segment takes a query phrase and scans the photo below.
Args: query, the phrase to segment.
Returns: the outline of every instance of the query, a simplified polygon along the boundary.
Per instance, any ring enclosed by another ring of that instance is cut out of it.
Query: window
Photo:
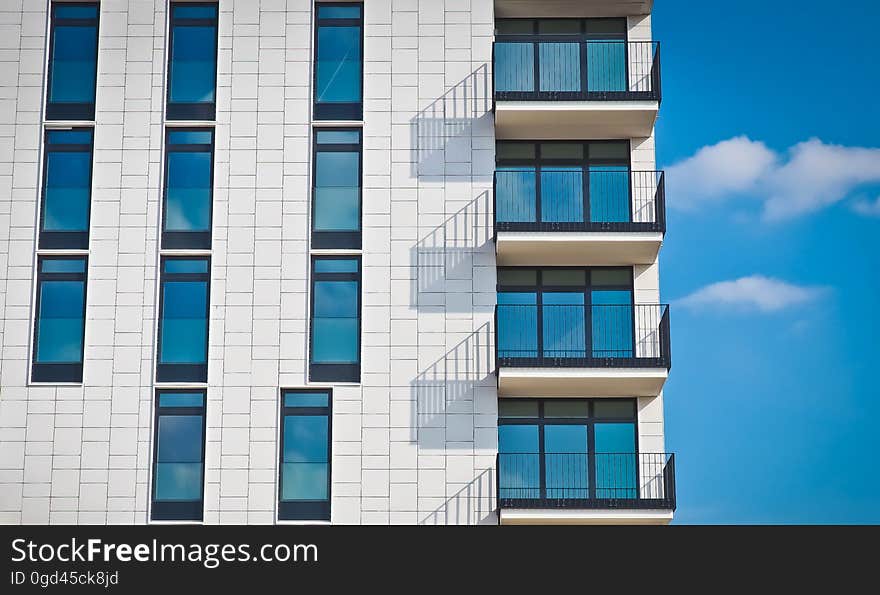
[[[312,261],[312,288],[310,354],[310,381],[360,381],[360,315],[361,303],[360,292],[361,262],[359,257],[315,257]]]
[[[174,257],[162,257],[161,269],[158,342],[157,381],[162,382],[207,382],[208,317],[209,311],[209,276],[210,266],[208,258]]]
[[[44,167],[41,198],[39,248],[44,249],[88,249],[92,169],[93,129],[78,128],[66,130],[46,130],[45,135]]]
[[[635,338],[632,270],[628,268],[555,268],[538,269],[516,268],[498,268],[497,308],[498,356],[510,365],[593,361],[610,358],[633,358]]]
[[[83,370],[87,261],[86,257],[55,257],[41,256],[38,261],[32,380],[36,382],[82,382]]]
[[[97,3],[69,3],[53,2],[51,6],[51,25],[49,54],[46,118],[50,120],[94,120],[95,114],[99,8]]]
[[[213,183],[213,160],[214,130],[206,128],[169,128],[166,134],[166,154],[162,246],[166,249],[211,249],[211,234]]]
[[[156,417],[154,431],[154,455],[151,518],[155,520],[180,520],[199,521],[203,520],[206,395],[204,389],[191,390],[159,390],[156,394]]]
[[[639,497],[638,482],[637,408],[633,399],[603,399],[527,400],[501,399],[499,403],[499,496],[504,500],[555,500],[635,499]]]
[[[331,395],[330,391],[294,390],[283,390],[281,398],[281,426],[279,500],[279,518],[283,520],[330,520],[330,505]]]
[[[361,249],[361,131],[357,129],[335,129],[319,129],[315,131],[315,144],[312,241],[312,248],[338,248]]]
[[[169,67],[167,115],[168,119],[199,120],[213,120],[215,116],[215,100],[216,92],[218,8],[216,3],[186,3],[172,3],[169,48]]]
[[[362,80],[363,4],[335,3],[320,4],[316,5],[317,17],[316,37],[315,96],[314,118],[318,120],[362,120]]]
[[[630,170],[630,141],[556,142],[543,143],[502,141],[497,144],[496,175],[496,220],[502,230],[518,231],[541,229],[560,231],[574,231],[588,228],[584,224],[601,224],[627,223],[633,221],[633,186],[650,190],[649,180],[642,184],[642,178],[649,175],[653,178],[653,172],[640,172],[636,177]],[[640,213],[653,205],[654,192],[639,191],[637,208]]]

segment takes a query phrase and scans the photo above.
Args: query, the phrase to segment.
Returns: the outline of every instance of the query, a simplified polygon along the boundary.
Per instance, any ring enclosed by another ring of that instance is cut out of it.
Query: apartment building
[[[0,5],[0,476],[0,523],[320,523],[347,524],[668,523],[675,507],[674,460],[664,449],[663,388],[670,367],[669,312],[660,304],[658,258],[665,231],[664,179],[655,167],[653,130],[661,99],[660,51],[651,34],[651,0],[365,0],[361,2],[298,0],[104,0],[89,2],[6,0]]]

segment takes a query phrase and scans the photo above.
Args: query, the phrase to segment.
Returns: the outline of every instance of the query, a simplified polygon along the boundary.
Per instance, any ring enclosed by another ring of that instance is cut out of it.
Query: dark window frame
[[[316,2],[314,6],[314,16],[315,22],[313,68],[313,87],[315,95],[313,99],[313,120],[363,121],[364,83],[364,38],[364,2]],[[317,66],[319,47],[318,42],[319,32],[322,25],[333,26],[357,26],[360,30],[361,67],[360,72],[360,102],[337,103],[333,102],[319,102],[317,97],[318,83],[318,70]],[[318,18],[319,10],[322,6],[337,7],[361,7],[360,18]]]
[[[94,127],[74,127],[65,129],[49,128],[44,130],[43,137],[44,148],[40,200],[39,235],[38,245],[40,249],[59,249],[86,250],[89,246],[91,211],[94,171]],[[50,153],[71,152],[76,153],[89,152],[89,193],[85,231],[46,231],[44,227],[46,212],[46,198]],[[50,133],[68,131],[74,132],[87,131],[91,134],[91,144],[49,144]]]
[[[165,136],[165,149],[163,178],[161,243],[163,249],[196,249],[207,250],[211,249],[212,241],[214,194],[216,132],[214,127],[166,127]],[[170,153],[175,152],[206,152],[210,153],[209,214],[208,231],[166,231],[167,213],[167,202],[169,165]],[[211,132],[211,145],[199,144],[171,144],[169,139],[173,132]]]
[[[174,520],[199,522],[203,521],[206,457],[207,401],[207,391],[203,388],[191,389],[156,389],[154,396],[153,456],[151,471],[152,477],[150,498],[151,502],[151,520],[155,521]],[[156,496],[158,455],[159,451],[159,418],[163,415],[167,416],[178,415],[201,415],[202,419],[201,453],[202,457],[201,480],[201,498],[197,501],[175,501],[169,500],[157,501]],[[181,407],[171,406],[161,407],[160,402],[160,396],[164,393],[174,393],[201,394],[203,399],[201,407]]]
[[[359,250],[362,246],[363,216],[363,129],[359,127],[316,127],[313,133],[312,185],[311,234],[311,247],[317,249],[350,249]],[[317,173],[318,161],[317,156],[319,152],[358,152],[358,176],[359,180],[358,203],[359,214],[358,231],[319,231],[315,229],[315,224],[317,192]],[[340,132],[358,132],[358,144],[331,144],[318,142],[318,133],[327,131]]]
[[[633,454],[637,462],[640,454],[638,398],[617,398],[550,399],[512,398],[500,399],[500,401],[523,402],[538,402],[538,417],[503,417],[499,406],[498,427],[519,425],[538,426],[538,453],[525,453],[539,456],[539,500],[547,500],[546,473],[545,469],[546,463],[545,426],[582,425],[586,427],[587,433],[588,487],[590,496],[588,500],[596,500],[596,456],[595,445],[595,426],[604,423],[632,423],[634,431],[634,453],[613,453],[617,454]],[[586,402],[588,406],[588,417],[545,417],[545,405],[552,401],[577,402]],[[600,402],[630,402],[633,406],[633,417],[596,417],[595,412],[595,403]],[[499,457],[506,453],[500,453],[500,439],[499,442]],[[635,471],[639,474],[638,464]],[[637,476],[636,486],[640,481]]]
[[[77,120],[94,121],[97,90],[98,71],[97,66],[100,49],[100,2],[60,2],[52,1],[50,8],[50,27],[47,68],[46,105],[46,120]],[[86,103],[52,102],[50,94],[54,72],[54,61],[55,31],[58,24],[70,26],[90,26],[94,24],[97,50],[95,57],[95,87],[92,102]],[[96,17],[83,19],[57,18],[55,12],[59,6],[96,7]]]
[[[308,361],[310,382],[346,382],[357,383],[361,382],[362,351],[363,285],[362,281],[363,263],[360,255],[323,255],[312,257],[310,267],[311,276],[310,285],[309,338],[309,348]],[[315,313],[315,281],[354,281],[358,283],[357,302],[357,363],[316,363],[312,362],[315,327],[314,323]],[[315,273],[315,263],[324,260],[355,260],[358,265],[356,273]]]
[[[219,3],[215,2],[171,2],[169,6],[168,54],[166,92],[166,120],[202,120],[213,121],[216,117],[217,88],[219,60]],[[173,62],[174,58],[173,53],[174,31],[176,26],[213,26],[215,31],[214,42],[214,101],[193,103],[171,102],[171,81]],[[176,18],[174,14],[176,6],[193,7],[216,7],[217,15],[213,18]]]
[[[523,40],[530,41],[536,38],[567,39],[582,41],[599,41],[603,40],[628,41],[629,26],[626,17],[543,17],[539,18],[531,17],[506,17],[497,19],[495,24],[509,22],[531,22],[532,32],[527,34],[511,34],[497,33],[497,26],[495,36],[504,41],[510,41]],[[557,21],[578,22],[580,32],[576,34],[556,34],[539,32],[540,22]],[[588,22],[609,22],[616,21],[623,25],[621,34],[608,33],[604,34],[588,33],[587,28]]]
[[[278,477],[278,520],[300,520],[329,521],[331,517],[332,487],[333,403],[333,391],[329,388],[318,388],[314,389],[302,388],[291,389],[285,388],[280,390],[279,443],[278,462],[279,466]],[[327,500],[304,500],[296,501],[283,499],[283,479],[285,439],[284,422],[285,416],[327,416]],[[312,394],[322,393],[327,395],[327,407],[286,407],[285,402],[285,396],[289,394]]]
[[[32,382],[55,383],[82,383],[83,377],[88,281],[88,255],[62,255],[58,256],[40,255],[37,260],[37,280],[36,284],[31,377]],[[41,363],[37,361],[39,342],[39,327],[41,311],[41,299],[43,284],[47,281],[81,281],[83,285],[82,328],[80,361],[68,363]],[[84,268],[82,273],[43,273],[42,268],[43,262],[47,260],[76,260],[84,262]]]
[[[211,276],[211,257],[202,255],[194,256],[162,256],[160,260],[160,276],[159,299],[156,351],[156,381],[162,383],[187,382],[207,382],[210,336]],[[205,364],[181,363],[162,363],[161,359],[164,313],[164,292],[165,284],[169,281],[186,281],[199,282],[204,281],[206,285],[206,297],[205,320],[206,329],[205,338]],[[165,273],[165,263],[174,260],[204,260],[207,264],[207,273]]]

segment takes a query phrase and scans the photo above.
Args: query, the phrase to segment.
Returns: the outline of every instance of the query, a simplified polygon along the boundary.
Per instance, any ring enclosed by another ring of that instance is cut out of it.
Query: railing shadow
[[[413,177],[426,176],[443,176],[446,172],[446,161],[458,162],[462,159],[469,159],[470,151],[460,151],[451,143],[452,139],[469,137],[477,119],[492,117],[492,85],[487,64],[483,64],[467,77],[419,112],[410,122],[411,147],[414,153],[411,173]],[[447,153],[452,153],[452,158],[447,160]]]
[[[477,254],[493,249],[492,240],[492,217],[490,192],[486,190],[445,220],[442,224],[420,239],[411,249],[411,261],[417,269],[411,284],[411,295],[410,304],[418,309],[421,306],[445,306],[447,311],[471,311],[472,304],[459,304],[457,300],[446,299],[451,295],[456,295],[454,284],[472,283],[474,278],[474,259]]]
[[[495,469],[485,469],[473,480],[444,502],[443,505],[419,521],[420,525],[466,525],[497,524],[495,505]]]

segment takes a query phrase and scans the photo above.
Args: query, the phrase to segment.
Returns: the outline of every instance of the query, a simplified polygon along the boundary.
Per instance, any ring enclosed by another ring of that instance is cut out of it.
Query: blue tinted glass
[[[358,283],[354,281],[316,281],[314,285],[314,312],[316,317],[356,318],[358,313]]]
[[[601,167],[591,167],[589,172],[590,198],[590,214],[592,222],[626,222],[631,221],[630,191],[630,179],[629,168],[625,166],[605,166]]]
[[[597,92],[627,91],[626,73],[627,68],[626,61],[626,43],[622,41],[592,41],[587,43],[587,90]]]
[[[63,19],[90,19],[97,18],[98,14],[98,7],[94,5],[90,6],[85,6],[67,5],[62,3],[54,5],[54,13],[56,18]]]
[[[541,174],[541,204],[542,222],[584,222],[583,172],[580,168],[564,167],[543,167]]]
[[[92,141],[92,130],[49,130],[47,136],[48,143],[53,144],[74,144],[91,145]]]
[[[548,425],[544,427],[545,459],[545,485],[548,498],[588,498],[588,490],[587,427],[578,425]]]
[[[318,18],[325,19],[325,18],[332,19],[357,19],[361,17],[362,6],[331,6],[325,5],[318,7]]]
[[[191,260],[187,259],[166,259],[164,262],[164,269],[166,273],[208,273],[208,261],[205,259],[195,259]]]
[[[198,144],[211,145],[213,135],[211,130],[173,130],[168,132],[168,144]]]
[[[202,461],[202,431],[203,415],[160,415],[158,419],[158,446],[157,461],[162,462],[184,462],[189,463]]]
[[[587,453],[587,427],[584,425],[546,425],[544,431],[544,440],[545,452],[550,453]]]
[[[635,425],[631,423],[597,423],[594,428],[595,441],[596,493],[597,498],[638,498],[637,470],[637,459],[635,454]]]
[[[289,392],[284,394],[284,407],[328,407],[329,403],[329,395],[326,393],[311,393]]]
[[[84,322],[84,297],[85,283],[81,281],[43,281],[40,285],[39,317],[37,321],[37,341],[36,360],[40,363],[59,363],[82,362],[82,357]]]
[[[497,299],[499,304],[510,305],[532,305],[537,303],[537,294],[534,292],[502,292],[497,294]]]
[[[328,499],[328,463],[282,463],[282,492],[281,499],[285,501],[319,501]]]
[[[497,329],[498,353],[500,357],[515,358],[533,358],[537,356],[538,337],[537,330],[537,307],[533,305],[517,304],[499,304],[497,311]],[[518,294],[503,293],[505,297]],[[529,294],[519,294],[525,296]]]
[[[495,44],[495,85],[496,91],[518,91],[523,92],[534,91],[534,46],[530,43],[500,43]]]
[[[207,282],[178,282],[165,282],[163,290],[163,309],[161,325],[160,363],[187,363],[200,364],[206,361],[208,321],[206,317],[207,297]]]
[[[339,282],[335,281],[315,281],[314,286],[314,309],[312,339],[312,361],[316,363],[352,363],[358,361],[358,301],[359,284],[354,281]]]
[[[93,103],[95,96],[97,41],[97,30],[95,26],[55,26],[54,31],[49,98],[50,102],[67,103]]]
[[[580,54],[580,43],[548,42],[550,43],[539,43],[540,91],[565,92],[573,92],[580,91],[581,85]]]
[[[539,453],[538,434],[538,427],[534,425],[502,425],[498,427],[499,437],[499,452],[506,453]]]
[[[356,273],[358,270],[358,259],[315,259],[314,269],[316,273]]]
[[[49,231],[88,231],[90,198],[91,152],[48,152],[46,159],[46,179],[44,193],[43,216],[42,229]]]
[[[169,152],[167,159],[168,164],[165,212],[165,231],[210,231],[211,201],[211,152]]]
[[[360,229],[360,155],[356,152],[317,152],[316,159],[314,230],[319,231],[355,231]]]
[[[183,4],[178,4],[173,6],[173,18],[178,19],[209,19],[217,17],[217,5],[207,6],[194,6]]]
[[[538,438],[538,427],[533,425],[502,425],[498,427],[499,441],[499,495],[503,498],[538,498],[540,494],[540,460]]]
[[[634,340],[632,295],[630,291],[593,290],[591,297],[593,307],[591,307],[593,356],[599,358],[612,358],[617,357],[626,358],[633,357],[633,346]]]
[[[360,144],[360,133],[357,131],[345,131],[325,130],[323,131],[318,131],[316,135],[316,142],[319,144]]]
[[[330,103],[337,102],[361,102],[361,71],[362,67],[361,48],[361,27],[338,27],[321,25],[318,30],[316,72],[317,88],[316,101]]]
[[[46,258],[41,261],[41,271],[45,273],[81,273],[85,272],[86,263],[85,259],[64,259]]]
[[[316,462],[328,462],[328,418],[324,416],[297,416],[291,415],[284,418],[284,444],[283,461],[289,463]]]
[[[172,54],[170,70],[170,101],[182,103],[212,103],[215,98],[216,66],[216,26],[176,26],[173,31]]]
[[[500,222],[536,222],[536,175],[534,167],[501,167],[496,173],[496,219]]]
[[[200,407],[204,405],[204,393],[175,393],[163,392],[159,394],[159,407]]]
[[[542,295],[543,303],[543,325],[544,353],[546,357],[569,358],[581,358],[586,356],[585,346],[586,344],[585,323],[584,293],[580,292],[547,292]]]
[[[157,501],[201,501],[202,473],[202,463],[156,463],[155,489]]]

